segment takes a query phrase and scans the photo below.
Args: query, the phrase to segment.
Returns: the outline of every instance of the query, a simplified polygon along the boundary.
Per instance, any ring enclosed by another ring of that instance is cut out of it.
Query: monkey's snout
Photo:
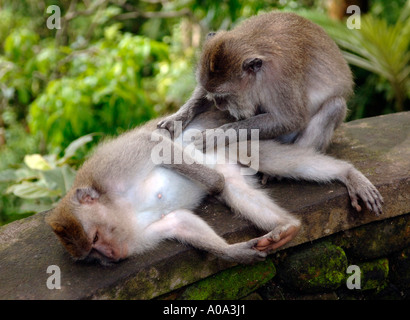
[[[88,256],[81,260],[85,263],[97,263],[101,265],[106,267],[111,266],[119,262],[124,259],[114,258],[108,257],[96,249],[93,248],[90,252]]]

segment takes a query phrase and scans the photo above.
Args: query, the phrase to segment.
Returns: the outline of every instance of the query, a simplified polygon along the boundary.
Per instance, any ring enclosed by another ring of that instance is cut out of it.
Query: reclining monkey
[[[174,239],[212,253],[224,259],[245,263],[263,260],[269,252],[280,247],[294,238],[300,227],[300,221],[278,205],[260,189],[256,188],[252,177],[241,175],[242,165],[249,165],[249,157],[238,151],[238,163],[233,164],[212,162],[202,164],[187,155],[181,163],[155,164],[151,155],[153,149],[160,143],[177,149],[184,147],[155,131],[156,125],[155,120],[100,145],[92,156],[80,168],[71,189],[46,219],[68,252],[77,260],[96,260],[105,266],[135,254],[140,254],[156,246],[164,239]],[[368,179],[350,164],[316,152],[311,148],[307,149],[293,145],[284,145],[272,140],[260,140],[258,153],[250,156],[259,158],[259,170],[265,174],[324,182],[338,180],[346,185],[353,207],[360,211],[359,198],[366,207],[377,214],[382,212],[382,196]],[[267,233],[261,237],[230,245],[221,237],[202,219],[193,212],[206,194],[212,194],[225,203],[234,211]],[[226,112],[211,110],[198,115],[184,130],[183,135],[188,134],[193,130],[216,128],[233,120]],[[209,159],[216,158],[210,153]]]

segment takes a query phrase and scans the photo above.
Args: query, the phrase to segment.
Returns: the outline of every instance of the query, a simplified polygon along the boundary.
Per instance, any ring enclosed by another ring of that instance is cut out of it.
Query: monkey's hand
[[[215,147],[220,148],[225,148],[225,146],[229,144],[230,140],[228,135],[226,135],[223,129],[218,128],[216,129],[207,129],[201,132],[198,132],[194,137],[194,141],[193,141],[195,148],[205,153],[207,150],[214,150]]]
[[[176,113],[172,115],[171,115],[159,122],[158,121],[157,128],[160,129],[165,129],[169,131],[171,136],[171,139],[173,139],[181,134],[181,133],[189,123],[189,119],[183,114],[180,114]]]
[[[248,264],[259,261],[263,261],[268,253],[257,250],[254,247],[258,244],[258,239],[253,239],[248,241],[229,245],[223,252],[223,257],[228,260],[234,261],[239,263]]]
[[[204,130],[204,131],[196,133],[193,138],[193,143],[195,148],[203,152],[204,152],[209,148],[211,147],[210,143],[211,139],[213,141],[209,135],[208,139],[206,133],[207,130]],[[209,132],[213,129],[209,129],[209,131],[207,132]],[[207,141],[209,144],[209,146],[207,146]],[[211,146],[214,147],[214,145]]]
[[[359,198],[363,201],[367,208],[372,211],[377,215],[383,214],[382,213],[383,198],[374,185],[361,173],[355,169],[351,169],[347,176],[346,186],[350,197],[352,206],[358,211],[360,212],[362,209],[358,202]]]

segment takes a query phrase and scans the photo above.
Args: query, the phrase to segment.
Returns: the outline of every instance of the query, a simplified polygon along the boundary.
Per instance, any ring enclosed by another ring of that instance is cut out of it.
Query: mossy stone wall
[[[404,299],[410,298],[410,233],[410,214],[365,225],[321,239],[279,252],[269,257],[266,261],[248,266],[239,265],[221,272],[178,290],[160,297],[160,299],[191,299],[195,300],[210,299],[240,299],[248,297],[252,299]],[[350,283],[357,284],[359,280],[359,287],[348,288],[348,277],[352,277]],[[348,266],[354,266],[358,272],[349,271]]]

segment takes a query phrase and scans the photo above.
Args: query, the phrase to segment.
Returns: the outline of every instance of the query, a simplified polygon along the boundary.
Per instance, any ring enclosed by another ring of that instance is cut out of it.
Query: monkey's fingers
[[[174,137],[174,122],[166,119],[159,122],[158,121],[157,128],[159,129],[163,129],[167,130],[170,134],[172,140]]]
[[[351,199],[351,205],[360,213],[362,209],[358,202],[360,198],[366,206],[368,210],[372,211],[377,215],[383,214],[382,208],[383,202],[384,204],[383,198],[377,189],[373,186],[369,186],[369,187],[362,190],[356,192],[349,190],[349,195]]]
[[[200,132],[194,136],[194,144],[195,148],[205,153],[208,151],[214,150],[215,148],[215,139],[216,135],[211,131],[212,132],[207,132],[205,129],[204,131]]]
[[[366,205],[367,208],[372,211],[377,215],[381,215],[383,213],[382,211],[383,199],[381,195],[376,188],[372,186],[372,187],[365,191],[364,195],[362,196],[361,194],[361,197]]]
[[[270,252],[275,250],[282,246],[288,242],[293,238],[289,235],[277,241],[273,240],[272,238],[262,239],[258,242],[258,243],[254,248],[257,250],[264,252]]]
[[[272,238],[261,238],[257,243],[254,248],[260,251],[264,251],[268,249],[274,242]]]
[[[169,125],[169,121],[166,119],[163,120],[158,122],[157,124],[157,128],[160,129],[166,129],[168,130]]]
[[[258,242],[254,248],[260,251],[267,252],[275,250],[279,248],[290,241],[295,237],[299,230],[299,227],[295,226],[290,226],[289,228],[282,232],[278,233],[273,231],[274,232],[269,233],[267,237],[264,237],[260,238]]]
[[[351,198],[351,203],[352,207],[353,207],[357,210],[355,211],[361,212],[362,209],[358,202],[358,198],[355,194],[350,196]]]

